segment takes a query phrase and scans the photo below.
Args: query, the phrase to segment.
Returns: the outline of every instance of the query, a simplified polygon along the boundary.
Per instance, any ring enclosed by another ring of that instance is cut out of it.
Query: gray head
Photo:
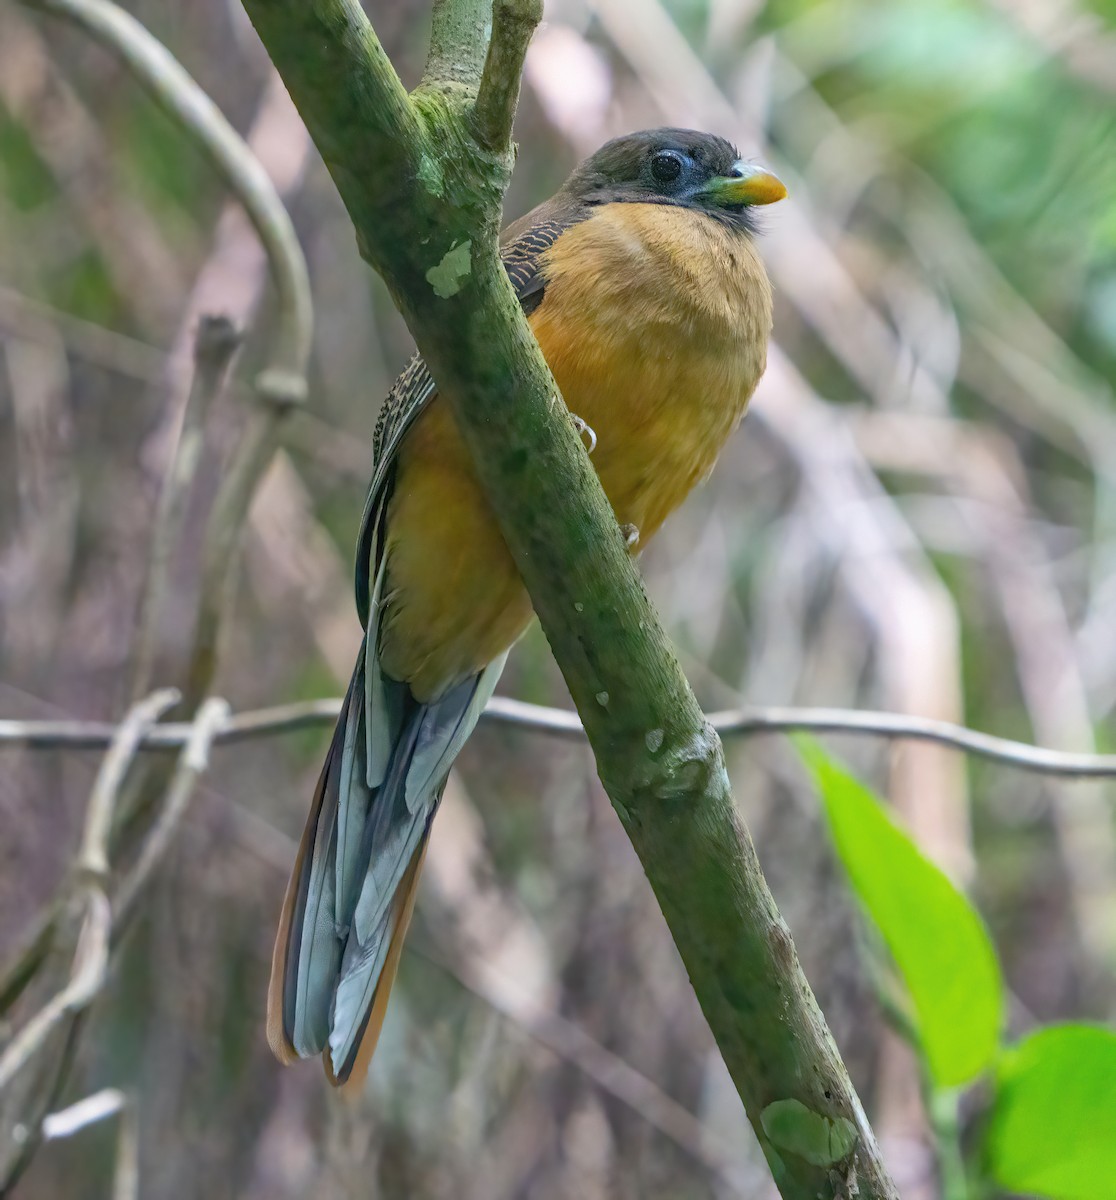
[[[668,204],[699,210],[731,224],[751,229],[750,209],[782,199],[787,194],[784,185],[771,172],[742,160],[734,145],[718,136],[693,130],[663,128],[628,134],[608,142],[576,168],[562,189],[582,204],[595,205],[620,202]]]

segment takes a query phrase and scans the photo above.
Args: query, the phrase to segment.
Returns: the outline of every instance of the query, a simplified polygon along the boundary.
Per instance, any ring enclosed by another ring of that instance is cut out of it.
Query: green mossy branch
[[[383,276],[454,413],[589,736],[602,781],[639,855],[783,1196],[800,1200],[834,1197],[896,1198],[868,1125],[763,877],[732,797],[719,740],[704,719],[630,560],[621,533],[503,270],[497,245],[502,199],[514,157],[509,135],[526,45],[540,14],[538,0],[496,0],[490,51],[479,36],[478,0],[437,3],[431,55],[421,88],[408,97],[356,0],[244,0],[244,5],[310,129],[351,215],[362,255]],[[814,1138],[778,1124],[778,1147],[764,1127],[763,1112],[804,1114],[809,1130],[826,1131],[824,1154]]]

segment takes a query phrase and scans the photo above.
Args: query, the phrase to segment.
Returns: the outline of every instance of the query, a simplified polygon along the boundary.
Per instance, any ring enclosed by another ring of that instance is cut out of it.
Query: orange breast
[[[696,484],[707,475],[763,372],[771,320],[771,294],[766,274],[750,239],[690,210],[664,205],[612,204],[561,235],[543,261],[548,283],[543,302],[531,317],[531,325],[570,410],[591,425],[598,438],[592,460],[619,522],[637,526],[641,548]],[[388,516],[388,599],[381,636],[381,659],[390,675],[410,682],[418,698],[426,700],[485,665],[520,637],[531,617],[530,604],[446,405],[434,401],[408,436],[400,452],[395,489]]]

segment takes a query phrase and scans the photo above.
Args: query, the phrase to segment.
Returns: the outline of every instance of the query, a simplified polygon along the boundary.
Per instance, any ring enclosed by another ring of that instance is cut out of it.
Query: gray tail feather
[[[353,1068],[400,921],[410,917],[399,894],[404,880],[411,884],[452,762],[476,722],[503,667],[503,656],[480,674],[458,684],[430,703],[417,702],[406,685],[387,679],[391,746],[382,780],[375,788],[368,784],[365,670],[365,653],[361,651],[316,789],[314,804],[296,868],[298,884],[287,894],[291,909],[282,979],[282,1029],[285,1040],[297,1056],[310,1056],[329,1048],[333,1077],[343,1083]]]

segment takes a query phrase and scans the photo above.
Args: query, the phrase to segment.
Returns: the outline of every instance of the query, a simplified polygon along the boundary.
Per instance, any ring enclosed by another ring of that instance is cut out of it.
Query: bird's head
[[[669,204],[700,210],[725,222],[751,229],[751,209],[783,199],[787,193],[782,181],[764,168],[744,161],[729,141],[711,134],[682,129],[662,128],[625,135],[612,140],[577,166],[564,188],[582,203],[591,205],[621,202]]]

